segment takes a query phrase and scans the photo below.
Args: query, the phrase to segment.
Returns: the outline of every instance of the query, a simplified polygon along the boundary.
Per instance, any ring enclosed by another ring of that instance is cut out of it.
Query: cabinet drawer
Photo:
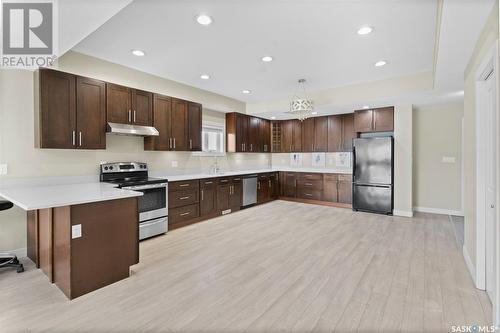
[[[217,180],[218,179],[212,178],[210,179],[202,179],[198,182],[200,183],[200,188],[205,189],[215,188]]]
[[[198,202],[198,195],[199,191],[196,189],[192,190],[185,190],[179,191],[169,192],[169,206],[170,208],[174,208],[193,204]]]
[[[170,182],[169,185],[169,191],[185,190],[190,189],[198,189],[199,185],[199,180],[190,180],[186,181],[182,181]]]
[[[242,181],[242,177],[240,176],[235,176],[237,177],[233,177],[232,176],[231,181],[233,184],[241,183]]]
[[[338,180],[341,181],[345,181],[352,182],[352,175],[348,174],[339,174],[338,176]]]
[[[322,191],[320,190],[315,190],[303,188],[299,188],[297,193],[297,197],[300,198],[304,199],[317,200],[322,200]]]
[[[327,181],[337,181],[339,177],[339,175],[335,174],[324,174],[324,180]]]
[[[297,186],[299,189],[312,190],[322,190],[323,188],[323,184],[322,180],[303,180],[301,179],[297,181]]]
[[[199,205],[197,204],[194,204],[186,206],[177,208],[169,209],[169,223],[173,224],[189,220],[195,218],[199,217]]]
[[[221,185],[225,185],[231,183],[231,178],[227,178],[227,177],[225,178],[219,178],[218,180],[218,184]]]
[[[299,173],[298,175],[298,179],[307,180],[322,180],[323,178],[323,174],[321,173]]]

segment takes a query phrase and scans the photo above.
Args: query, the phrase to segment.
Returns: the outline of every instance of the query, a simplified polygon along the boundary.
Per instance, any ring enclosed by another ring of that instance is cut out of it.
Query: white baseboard
[[[425,207],[414,207],[414,211],[418,212],[429,213],[446,215],[465,216],[464,215],[463,211],[450,210],[446,209],[431,208]]]
[[[463,254],[466,265],[469,271],[474,282],[474,285],[476,285],[476,276],[475,267],[472,263],[470,256],[467,249],[465,245],[463,247]]]
[[[413,212],[411,211],[405,211],[397,210],[393,210],[393,215],[403,217],[413,217]]]
[[[3,252],[13,254],[17,256],[18,258],[22,258],[27,257],[27,248],[25,247],[26,248],[21,248],[13,250],[7,251],[0,251],[1,252]]]

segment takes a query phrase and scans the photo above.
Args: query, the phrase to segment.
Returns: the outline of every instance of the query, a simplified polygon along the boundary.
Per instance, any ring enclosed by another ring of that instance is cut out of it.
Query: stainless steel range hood
[[[122,124],[118,123],[108,122],[107,125],[107,132],[113,134],[133,136],[159,136],[158,130],[154,127],[149,126],[145,126],[126,124]]]

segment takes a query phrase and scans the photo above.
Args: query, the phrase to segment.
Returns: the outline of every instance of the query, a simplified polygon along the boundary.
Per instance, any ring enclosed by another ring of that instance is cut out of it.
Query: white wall
[[[415,210],[446,213],[457,215],[463,214],[461,198],[462,186],[461,162],[462,158],[461,153],[463,102],[456,103],[417,107],[413,111],[413,201]],[[455,163],[443,163],[443,157],[455,157]]]
[[[412,185],[412,130],[413,114],[412,105],[395,106],[394,119],[394,215],[411,217],[413,214]]]
[[[49,149],[34,149],[34,72],[20,70],[0,70],[0,163],[8,163],[8,175],[0,177],[0,185],[22,178],[31,177],[76,176],[95,176],[97,180],[99,162],[104,161],[143,161],[148,163],[152,172],[171,174],[207,171],[215,158],[195,156],[188,152],[148,152],[143,150],[143,138],[107,135],[107,150],[93,150],[89,151]],[[198,102],[214,110],[245,112],[245,104],[239,101],[177,83],[121,66],[73,52],[69,52],[59,60],[59,69],[69,72],[96,78]],[[0,214],[0,251],[26,247],[25,230],[25,211],[15,208]],[[218,159],[222,169],[251,169],[269,167],[271,158],[268,154],[230,154]],[[204,110],[202,119],[223,124],[226,116],[222,113]],[[172,168],[172,161],[178,161],[178,168]]]

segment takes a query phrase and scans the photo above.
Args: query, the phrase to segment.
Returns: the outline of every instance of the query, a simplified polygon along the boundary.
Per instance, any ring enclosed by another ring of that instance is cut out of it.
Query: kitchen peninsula
[[[139,259],[138,236],[138,217],[137,198],[143,193],[118,189],[109,184],[95,183],[25,187],[0,189],[0,196],[12,202],[19,207],[27,211],[27,255],[68,298],[72,299],[120,280],[129,277],[129,267],[137,263]]]

